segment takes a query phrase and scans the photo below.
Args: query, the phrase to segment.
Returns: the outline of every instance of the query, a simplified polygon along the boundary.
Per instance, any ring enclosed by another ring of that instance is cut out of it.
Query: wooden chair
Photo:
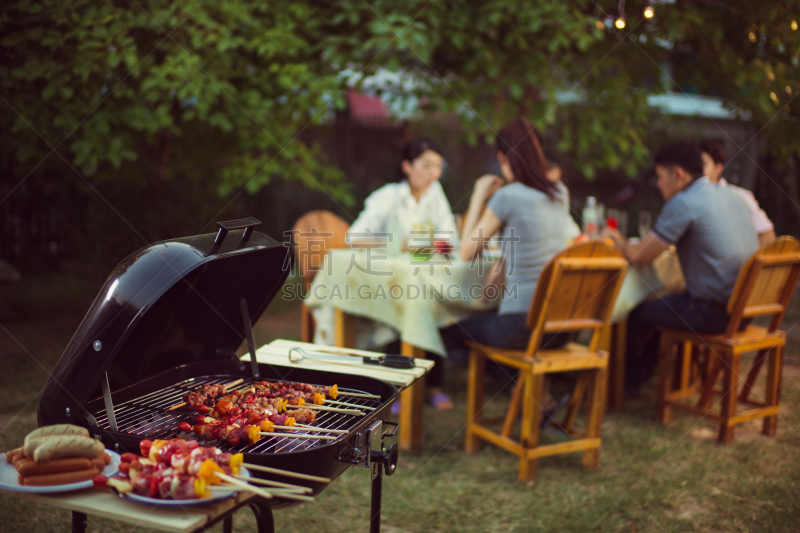
[[[608,353],[598,350],[601,331],[607,324],[628,263],[617,249],[599,240],[576,245],[555,256],[542,270],[531,305],[527,322],[532,331],[527,349],[519,351],[470,343],[466,440],[466,451],[471,454],[478,451],[481,439],[491,442],[520,457],[518,479],[526,481],[535,480],[538,457],[583,450],[583,464],[596,469],[599,460],[600,431],[605,401],[605,387]],[[579,373],[561,429],[577,439],[567,442],[540,446],[540,417],[545,374],[574,371]],[[488,428],[500,420],[482,420],[484,375],[487,358],[519,370],[518,381],[500,434]],[[544,333],[592,330],[592,337],[588,346],[572,343],[557,349],[540,348]],[[584,432],[572,427],[585,396],[586,400],[586,419]],[[521,434],[518,441],[512,438],[512,434],[522,407]]]
[[[735,425],[757,418],[764,418],[762,434],[774,435],[777,428],[783,355],[786,334],[778,329],[800,276],[800,243],[794,237],[782,237],[757,252],[743,265],[727,305],[727,312],[732,316],[724,334],[702,334],[670,328],[660,328],[659,375],[657,418],[662,424],[670,421],[671,407],[677,407],[719,422],[718,443],[729,443],[733,441]],[[761,368],[767,362],[766,393],[763,399],[751,397],[754,384]],[[740,392],[739,386],[741,354],[757,351]],[[767,328],[750,325],[739,332],[741,320],[760,316],[772,317]],[[720,397],[721,405],[719,410],[713,410],[711,406],[714,395]],[[738,402],[754,408],[736,414]],[[721,373],[722,387],[716,386]],[[699,357],[701,353],[706,356],[703,362]],[[690,400],[697,396],[696,403]]]
[[[295,250],[295,258],[299,274],[303,282],[304,294],[308,292],[316,272],[322,269],[325,256],[329,250],[346,247],[345,239],[349,226],[345,221],[333,213],[325,210],[316,210],[305,214],[295,223],[293,234],[293,243]],[[301,342],[313,342],[314,332],[314,324],[311,310],[303,303],[301,307]]]

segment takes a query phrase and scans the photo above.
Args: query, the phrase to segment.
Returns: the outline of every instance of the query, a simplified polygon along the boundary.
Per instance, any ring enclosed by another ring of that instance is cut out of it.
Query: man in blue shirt
[[[739,195],[727,188],[712,182],[703,175],[703,164],[699,148],[688,142],[678,142],[665,147],[655,156],[655,170],[658,178],[657,185],[666,203],[650,233],[638,244],[629,243],[616,231],[608,230],[605,235],[613,238],[626,257],[633,263],[645,264],[651,262],[670,245],[675,245],[686,283],[686,291],[642,303],[629,314],[626,356],[626,390],[632,394],[651,376],[658,362],[658,336],[654,333],[658,325],[704,333],[723,333],[729,321],[726,305],[742,265],[758,248],[758,237],[746,204]]]

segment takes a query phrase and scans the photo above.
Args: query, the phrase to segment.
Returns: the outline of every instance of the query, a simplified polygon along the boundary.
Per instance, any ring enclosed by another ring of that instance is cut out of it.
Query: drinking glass
[[[644,239],[645,237],[650,231],[652,220],[652,214],[648,211],[644,210],[639,213],[638,226],[640,239]]]
[[[623,237],[627,238],[628,234],[628,219],[627,212],[623,211],[618,211],[617,218],[618,216],[618,231]]]
[[[598,233],[602,231],[606,224],[606,219],[605,215],[606,209],[604,204],[598,203],[596,208],[597,210],[598,229]]]

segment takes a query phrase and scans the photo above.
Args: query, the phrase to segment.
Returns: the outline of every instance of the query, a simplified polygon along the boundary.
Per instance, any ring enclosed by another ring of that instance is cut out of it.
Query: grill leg
[[[88,517],[86,513],[76,512],[78,511],[72,511],[72,533],[85,533],[88,521]]]
[[[267,501],[260,497],[256,497],[253,503],[250,503],[250,507],[256,519],[257,527],[257,531],[260,533],[274,533],[274,523],[272,511]]]
[[[370,527],[370,533],[380,533],[381,510],[382,490],[382,481],[383,465],[379,464],[377,466],[377,474],[372,481]]]

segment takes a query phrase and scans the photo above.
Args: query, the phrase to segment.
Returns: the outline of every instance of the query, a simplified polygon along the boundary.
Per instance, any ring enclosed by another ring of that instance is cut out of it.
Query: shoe
[[[542,414],[540,424],[540,429],[544,429],[549,426],[554,419],[555,415],[569,400],[571,395],[566,393],[552,409],[548,410],[542,410]]]
[[[431,405],[435,407],[439,411],[448,411],[453,409],[454,405],[452,401],[446,394],[442,393],[438,393],[430,397],[429,401]]]

